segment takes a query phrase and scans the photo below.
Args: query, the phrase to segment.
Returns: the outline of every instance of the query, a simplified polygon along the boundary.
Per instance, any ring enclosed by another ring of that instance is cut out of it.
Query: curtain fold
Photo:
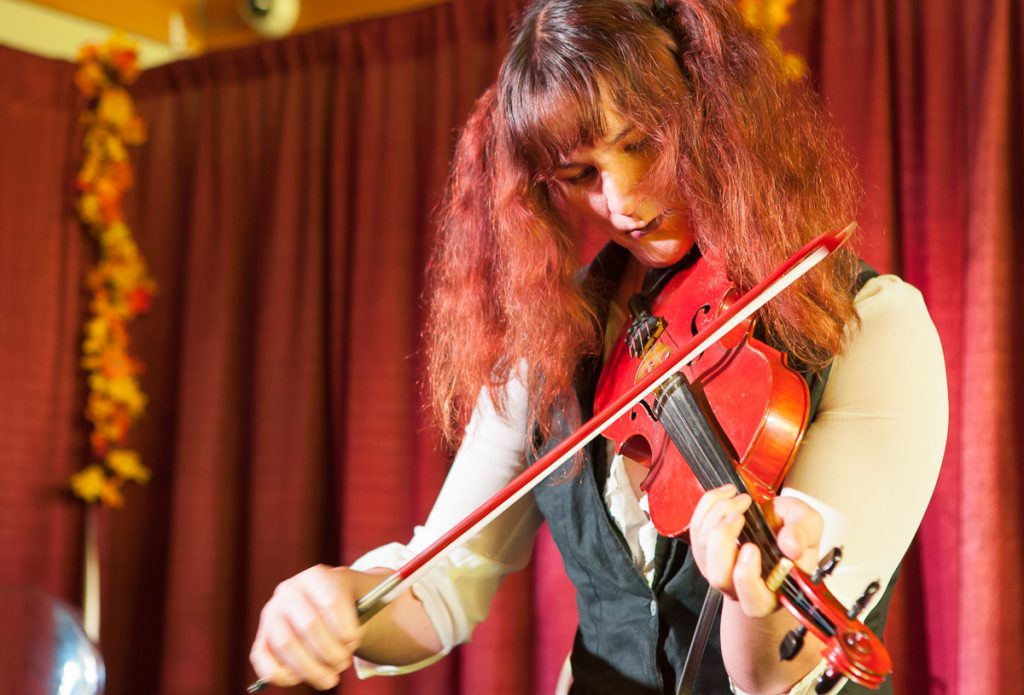
[[[1018,682],[1024,671],[1020,657],[1024,650],[1024,608],[1012,597],[1024,579],[1022,563],[1024,516],[1022,508],[1021,399],[1023,381],[1013,360],[1021,354],[1016,342],[1023,336],[1021,303],[1024,287],[1019,275],[1024,254],[1019,238],[1019,226],[1024,219],[1024,153],[1022,88],[1024,84],[1021,7],[1017,0],[1000,0],[990,3],[963,6],[967,81],[966,219],[968,234],[963,280],[965,301],[960,314],[964,352],[957,369],[962,376],[960,431],[958,446],[961,498],[959,559],[962,571],[958,594],[960,647],[957,679],[961,692],[976,692],[1014,673]],[[978,591],[977,576],[998,578],[998,586]]]
[[[406,539],[428,511],[447,469],[420,400],[422,293],[435,210],[457,131],[475,99],[495,77],[518,1],[461,0],[398,16],[375,19],[148,70],[133,91],[150,140],[132,153],[137,185],[126,197],[126,217],[161,288],[151,313],[133,324],[133,350],[144,362],[149,409],[131,439],[155,474],[147,486],[130,489],[125,509],[102,514],[103,640],[109,695],[239,693],[252,678],[246,657],[261,607],[278,581],[316,562],[342,563],[383,542]],[[1006,692],[1024,679],[1021,608],[1014,600],[1021,582],[1022,498],[1020,427],[1024,378],[1011,362],[1024,315],[1021,244],[1016,237],[1024,188],[1024,23],[1019,0],[913,3],[799,0],[783,41],[808,59],[812,78],[857,159],[865,184],[864,255],[877,269],[899,273],[922,290],[942,338],[949,374],[952,425],[943,472],[921,531],[903,567],[888,633],[900,693]],[[61,489],[87,455],[83,379],[77,365],[85,298],[80,280],[93,251],[73,216],[71,183],[79,158],[74,65],[0,50],[0,365],[0,585],[28,584],[75,603],[80,579],[81,510]],[[532,569],[510,579],[472,642],[430,669],[401,679],[343,677],[341,693],[550,693],[575,628],[573,598],[550,540],[541,536]]]
[[[81,103],[75,93],[70,66],[0,47],[0,164],[0,362],[4,376],[0,390],[0,570],[0,585],[30,584],[59,596],[75,597],[82,526],[81,510],[65,502],[60,484],[79,466],[86,447],[84,423],[77,422],[84,392],[77,376],[79,335],[81,320],[80,288],[86,253],[72,206],[72,180],[76,158],[76,121]]]
[[[314,33],[164,67],[145,73],[134,93],[153,138],[140,157],[137,194],[140,243],[153,238],[149,252],[165,305],[139,331],[139,348],[147,358],[153,405],[144,434],[153,468],[165,472],[163,491],[151,486],[142,494],[162,497],[167,527],[152,529],[166,538],[162,588],[147,620],[161,632],[162,645],[145,682],[139,666],[132,680],[160,692],[231,692],[252,679],[246,656],[260,608],[277,582],[316,562],[340,563],[389,540],[405,539],[427,513],[448,465],[425,421],[420,396],[420,294],[431,235],[431,222],[457,130],[476,97],[493,78],[507,32],[508,8],[455,4]],[[500,631],[479,635],[465,655],[401,681],[345,679],[344,690],[354,692],[438,692],[457,680],[475,692],[526,692],[531,668],[498,654],[530,654],[524,635],[531,610],[505,611],[498,605]],[[135,604],[146,600],[144,589],[134,601],[108,609],[109,651],[127,650],[141,620]],[[145,514],[149,499],[117,516],[113,546],[142,543],[130,514]],[[529,600],[529,582],[518,580],[504,593],[518,605]]]
[[[1014,230],[1024,219],[1020,195],[1024,188],[1022,16],[1019,0],[996,0],[968,4],[942,0],[933,3],[845,2],[797,3],[787,42],[809,56],[813,75],[828,107],[857,156],[865,187],[865,257],[880,269],[898,273],[921,289],[944,344],[950,395],[950,428],[945,460],[931,506],[903,568],[887,638],[896,661],[896,691],[910,693],[1002,692],[1024,678],[1021,609],[1012,598],[1021,582],[1020,416],[1024,382],[1012,364],[1024,290],[1020,277],[1022,251]]]

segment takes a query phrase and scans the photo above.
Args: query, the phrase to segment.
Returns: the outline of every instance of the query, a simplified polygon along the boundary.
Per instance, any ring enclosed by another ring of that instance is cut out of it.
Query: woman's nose
[[[602,190],[608,209],[610,213],[632,218],[638,207],[638,182],[634,172],[605,170],[602,174]]]

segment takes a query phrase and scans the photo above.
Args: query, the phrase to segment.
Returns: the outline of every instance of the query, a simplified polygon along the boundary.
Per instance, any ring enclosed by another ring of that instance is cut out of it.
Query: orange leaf
[[[125,299],[129,305],[129,310],[133,315],[148,311],[151,305],[152,293],[145,287],[139,286],[125,293]]]
[[[108,448],[108,442],[104,434],[97,429],[90,434],[90,447],[94,455],[101,458],[105,456]]]
[[[102,502],[108,506],[118,508],[123,507],[124,499],[121,491],[122,481],[118,478],[111,478],[106,481],[101,490],[100,495]]]

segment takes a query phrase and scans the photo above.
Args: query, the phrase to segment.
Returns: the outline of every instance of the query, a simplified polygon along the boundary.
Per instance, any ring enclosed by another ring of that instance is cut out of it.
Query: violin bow
[[[368,621],[437,564],[452,550],[470,538],[541,483],[556,470],[673,375],[840,247],[858,229],[855,222],[844,228],[823,233],[802,247],[773,272],[743,295],[655,369],[636,383],[553,448],[429,546],[408,561],[357,601],[356,608],[361,624]],[[258,693],[270,683],[261,678],[247,688],[247,693]]]

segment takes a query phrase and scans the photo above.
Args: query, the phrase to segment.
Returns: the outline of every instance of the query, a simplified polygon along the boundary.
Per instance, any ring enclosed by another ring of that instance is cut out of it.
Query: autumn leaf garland
[[[89,102],[83,116],[83,162],[75,181],[78,193],[77,210],[80,220],[98,244],[98,262],[86,273],[86,284],[90,293],[89,316],[84,329],[81,363],[89,378],[85,417],[91,424],[89,465],[71,477],[70,486],[75,495],[86,501],[115,507],[123,505],[123,488],[126,482],[146,483],[151,475],[136,452],[125,447],[129,427],[144,413],[147,400],[137,378],[143,366],[129,354],[128,324],[140,313],[146,311],[157,288],[123,218],[121,202],[125,193],[134,183],[127,147],[145,141],[145,129],[126,87],[138,77],[137,52],[135,46],[116,35],[103,44],[82,47],[74,82]]]

